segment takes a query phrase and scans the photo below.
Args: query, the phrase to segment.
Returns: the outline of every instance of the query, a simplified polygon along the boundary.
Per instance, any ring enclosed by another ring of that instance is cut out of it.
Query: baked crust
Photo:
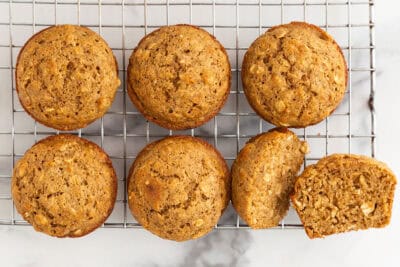
[[[18,162],[13,171],[11,190],[16,209],[22,216],[27,221],[38,231],[57,237],[80,237],[93,231],[104,223],[111,213],[116,199],[117,191],[117,178],[110,159],[102,149],[91,141],[71,135],[55,135],[43,139],[30,148]]]
[[[162,238],[178,241],[183,241],[198,238],[210,232],[218,221],[230,201],[230,180],[228,168],[224,160],[217,150],[209,144],[198,138],[187,136],[171,136],[149,144],[141,151],[132,165],[128,178],[128,203],[133,216],[146,229]]]
[[[224,105],[230,92],[231,72],[228,56],[223,46],[210,34],[197,26],[182,24],[171,26],[164,26],[145,36],[139,43],[132,53],[128,66],[127,91],[131,100],[138,110],[149,120],[165,128],[176,130],[183,130],[198,127],[213,118]]]
[[[73,130],[84,127],[104,115],[113,102],[117,89],[120,84],[117,61],[108,45],[99,35],[88,28],[82,26],[68,25],[50,26],[34,35],[25,43],[18,56],[15,75],[16,89],[21,105],[30,116],[42,124],[60,130]]]
[[[303,22],[294,22],[273,27],[254,41],[245,55],[242,67],[242,79],[245,94],[249,103],[256,113],[265,120],[277,126],[300,128],[318,123],[331,114],[337,107],[343,98],[347,85],[347,66],[341,49],[331,36],[317,26]]]

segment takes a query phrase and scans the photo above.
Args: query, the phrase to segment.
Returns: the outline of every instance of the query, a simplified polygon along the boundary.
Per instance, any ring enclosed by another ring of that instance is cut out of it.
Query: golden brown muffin
[[[306,142],[300,141],[294,133],[284,128],[276,128],[252,138],[241,150],[233,164],[231,173],[232,179],[232,203],[241,218],[253,229],[259,229],[273,227],[278,225],[288,211],[290,201],[289,197],[293,188],[295,178],[303,162],[305,153],[308,153],[308,146]]]
[[[128,73],[128,85],[127,90],[131,100],[140,112],[149,120],[158,124],[163,127],[176,130],[194,128],[201,125],[211,119],[223,106],[229,94],[230,86],[230,64],[225,50],[215,38],[207,32],[197,27],[189,25],[175,25],[162,27],[143,38],[133,52],[129,60]]]
[[[385,164],[369,157],[349,154],[334,154],[320,160],[317,164],[308,166],[305,170],[297,179],[295,184],[294,193],[291,198],[307,234],[311,238],[318,238],[337,233],[370,228],[372,227],[379,228],[388,225],[390,221],[396,181],[395,175]]]
[[[22,49],[18,57],[16,71],[16,88],[22,106],[35,120],[49,127],[61,130],[72,130],[84,127],[102,116],[112,104],[116,91],[120,84],[117,63],[111,50],[103,39],[96,33],[85,27],[69,25],[51,26],[30,38]]]
[[[149,144],[142,150],[131,167],[128,183],[128,200],[131,212],[138,222],[146,229],[162,238],[178,241],[183,241],[200,237],[211,231],[229,202],[230,198],[230,188],[229,171],[225,162],[217,150],[207,143],[198,138],[186,136],[172,136]]]
[[[87,140],[71,135],[57,135],[43,139],[27,151],[14,168],[12,180],[12,195],[17,210],[22,216],[27,221],[38,231],[57,237],[78,237],[88,234],[103,224],[112,211],[116,199],[117,185],[116,176],[110,159],[97,145]]]
[[[293,23],[273,27],[253,42],[245,55],[242,67],[242,78],[245,94],[251,106],[265,120],[277,126],[294,127],[304,127],[318,123],[331,114],[340,103],[346,90],[347,82],[347,68],[345,60],[340,48],[331,36],[316,26],[301,22],[291,22]]]

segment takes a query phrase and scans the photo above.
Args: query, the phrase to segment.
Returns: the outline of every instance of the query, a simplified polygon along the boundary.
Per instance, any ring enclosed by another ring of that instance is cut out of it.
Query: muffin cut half
[[[304,226],[306,232],[310,238],[317,238],[332,234],[374,227],[378,228],[386,226],[390,221],[396,181],[395,175],[385,164],[369,157],[349,154],[334,154],[320,160],[317,164],[308,166],[302,174],[297,178],[294,189],[294,194],[290,197]]]

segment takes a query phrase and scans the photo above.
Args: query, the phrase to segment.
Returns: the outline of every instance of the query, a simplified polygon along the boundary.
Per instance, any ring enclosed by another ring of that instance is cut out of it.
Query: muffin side
[[[249,140],[239,153],[232,166],[231,177],[232,175],[232,202],[234,207],[242,219],[253,229],[262,229],[277,226],[286,214],[288,210],[290,201],[289,196],[292,192],[295,178],[303,162],[305,154],[309,152],[307,143],[299,140],[295,134],[284,128],[276,128],[258,135]]]

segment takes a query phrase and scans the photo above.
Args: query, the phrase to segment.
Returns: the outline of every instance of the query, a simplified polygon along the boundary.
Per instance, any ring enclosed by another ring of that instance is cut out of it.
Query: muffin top
[[[135,49],[130,58],[128,70],[128,93],[132,101],[137,108],[147,119],[156,123],[163,127],[171,129],[187,129],[196,127],[211,119],[221,109],[227,98],[230,88],[230,64],[225,50],[217,40],[207,32],[197,27],[189,25],[175,25],[162,27],[143,38]]]
[[[222,157],[212,146],[198,138],[186,136],[176,136],[165,138],[150,144],[141,151],[131,168],[128,183],[128,202],[133,215],[142,226],[162,238],[181,241],[197,238],[211,231],[229,202],[230,194],[229,172],[226,164]]]
[[[291,22],[293,23],[273,27],[254,41],[245,55],[242,68],[242,78],[245,94],[251,106],[264,119],[277,126],[294,127],[303,127],[318,123],[331,114],[340,103],[345,93],[347,82],[347,66],[343,55],[339,47],[330,35],[316,26],[301,22]]]
[[[294,192],[291,198],[307,234],[311,238],[318,238],[337,233],[370,228],[371,227],[383,227],[389,224],[391,216],[394,197],[395,187],[397,182],[394,174],[387,165],[372,158],[360,155],[346,154],[334,154],[321,159],[317,164],[309,165],[297,179],[294,188]]]
[[[293,189],[295,178],[303,162],[305,153],[308,153],[308,146],[306,142],[300,141],[294,133],[284,128],[277,128],[251,138],[238,155],[232,166],[232,201],[236,210],[243,220],[251,227],[255,229],[266,228],[277,226],[288,211],[290,201],[289,196]]]
[[[61,25],[47,28],[31,37],[22,49],[18,58],[16,72],[16,87],[20,101],[25,110],[35,119],[46,126],[61,130],[71,130],[84,127],[103,115],[112,104],[116,91],[120,84],[117,63],[111,50],[103,39],[96,33],[85,27],[69,25]]]
[[[111,213],[116,197],[117,185],[116,176],[110,160],[106,154],[95,144],[87,140],[71,135],[57,135],[43,139],[27,151],[14,168],[12,180],[12,195],[17,210],[22,216],[27,221],[38,231],[57,237],[78,237],[89,233],[101,225]]]

